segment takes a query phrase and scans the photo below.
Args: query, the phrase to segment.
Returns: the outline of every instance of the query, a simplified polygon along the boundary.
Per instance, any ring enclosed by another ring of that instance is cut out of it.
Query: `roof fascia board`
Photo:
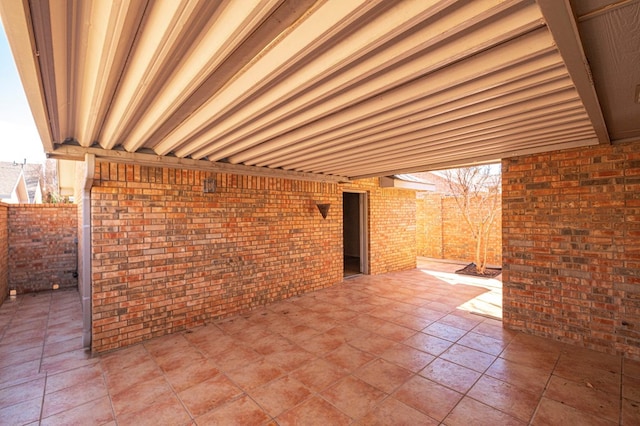
[[[84,161],[86,154],[94,154],[96,161],[105,161],[154,167],[163,167],[242,175],[277,178],[296,180],[335,183],[343,183],[351,181],[349,177],[273,169],[261,167],[239,165],[186,158],[166,156],[136,152],[132,153],[121,150],[106,150],[101,148],[91,147],[87,148],[73,145],[59,145],[53,151],[47,154],[47,158]]]
[[[49,122],[46,101],[41,79],[41,72],[37,48],[33,31],[33,24],[28,2],[24,0],[20,1],[14,0],[0,0],[0,15],[7,37],[33,117],[45,151],[53,150],[53,139]],[[32,54],[23,54],[19,52],[29,52]]]
[[[610,144],[610,139],[596,91],[592,75],[580,38],[574,15],[568,0],[536,0],[539,6],[545,21],[570,76],[582,101],[593,126],[600,144]]]

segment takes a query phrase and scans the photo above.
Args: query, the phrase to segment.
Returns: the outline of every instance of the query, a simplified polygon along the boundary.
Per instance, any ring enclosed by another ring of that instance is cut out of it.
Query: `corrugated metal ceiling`
[[[303,0],[155,1],[132,0],[52,2],[0,0],[0,10],[47,151],[58,157],[76,157],[87,151],[106,156],[126,155],[133,160],[157,155],[177,165],[176,159],[196,160],[351,178],[412,172],[489,161],[520,154],[609,142],[601,111],[579,48],[575,60],[571,46],[580,46],[568,1],[426,1]]]

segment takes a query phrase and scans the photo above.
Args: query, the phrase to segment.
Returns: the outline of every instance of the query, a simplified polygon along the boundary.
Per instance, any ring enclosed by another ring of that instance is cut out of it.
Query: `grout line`
[[[552,368],[539,399],[535,409],[534,410],[528,424],[531,425],[540,407],[543,398],[545,394],[559,362],[561,355],[562,357],[562,352],[561,350]]]

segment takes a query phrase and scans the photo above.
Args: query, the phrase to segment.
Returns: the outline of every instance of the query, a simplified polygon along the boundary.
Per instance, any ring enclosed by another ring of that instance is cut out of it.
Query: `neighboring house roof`
[[[426,172],[422,173],[415,173],[410,176],[423,180],[435,186],[435,192],[446,194],[451,194],[451,189],[450,189],[446,179],[432,172]]]
[[[15,165],[12,163],[6,163],[2,162],[0,165],[0,198],[4,199],[11,198],[13,193],[15,190],[23,171],[22,170],[22,164]]]
[[[41,191],[42,165],[36,164],[19,164],[7,162],[0,162],[0,199],[10,202],[33,203],[41,199],[41,195],[37,191]],[[22,183],[22,190],[19,190]]]
[[[29,202],[33,203],[42,198],[42,190],[43,170],[43,166],[40,164],[24,164],[24,175],[28,193],[29,195]]]

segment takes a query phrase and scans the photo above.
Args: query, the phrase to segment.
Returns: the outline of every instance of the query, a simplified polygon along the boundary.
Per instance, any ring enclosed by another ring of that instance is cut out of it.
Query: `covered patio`
[[[366,425],[569,424],[592,425],[637,424],[640,420],[640,362],[592,351],[504,329],[499,318],[501,284],[499,280],[481,280],[453,274],[461,265],[419,259],[417,269],[374,276],[365,275],[347,279],[341,284],[182,332],[93,357],[82,347],[81,303],[77,291],[59,291],[28,294],[5,302],[0,309],[0,416],[13,424],[165,424],[322,425],[359,424]]]

